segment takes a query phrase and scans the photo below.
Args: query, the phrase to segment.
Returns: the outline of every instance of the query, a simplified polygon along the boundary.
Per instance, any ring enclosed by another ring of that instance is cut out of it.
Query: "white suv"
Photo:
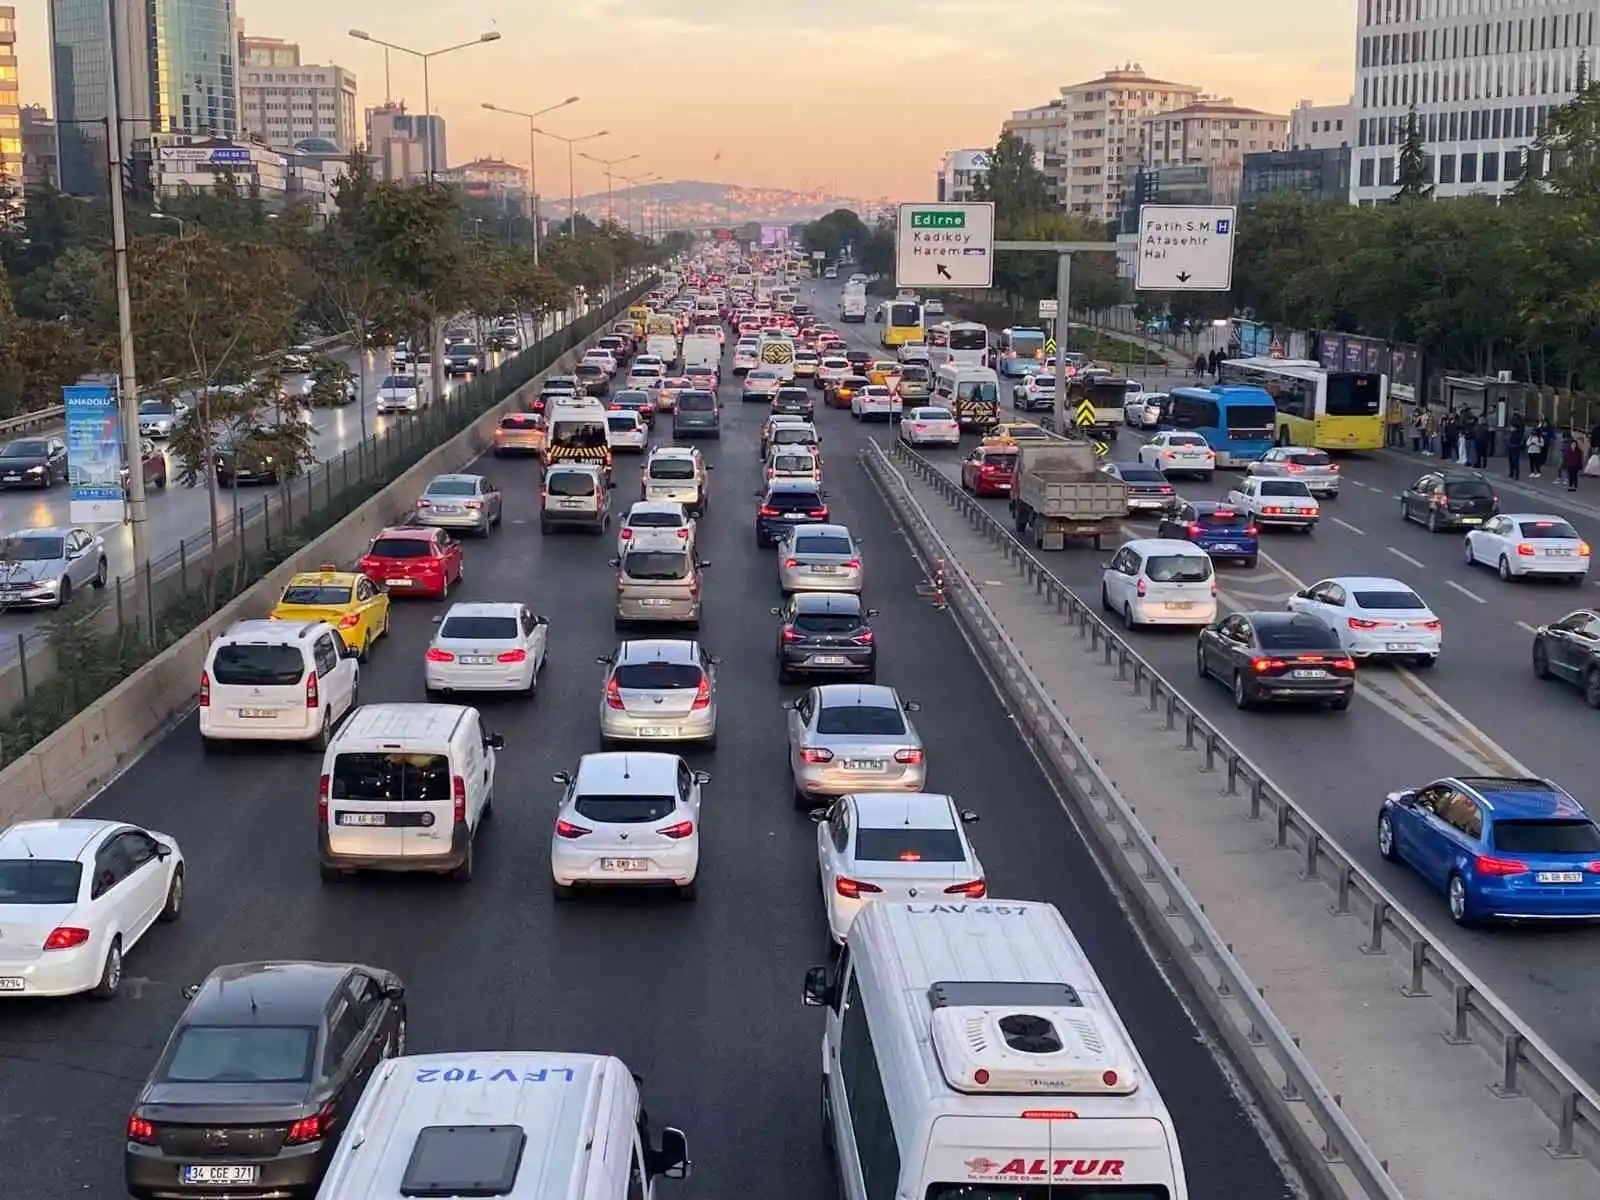
[[[345,645],[337,629],[323,621],[245,620],[231,626],[210,646],[201,678],[199,703],[200,731],[204,746],[231,740],[297,741],[322,749],[331,741],[334,727],[357,703],[359,681],[358,650]]]

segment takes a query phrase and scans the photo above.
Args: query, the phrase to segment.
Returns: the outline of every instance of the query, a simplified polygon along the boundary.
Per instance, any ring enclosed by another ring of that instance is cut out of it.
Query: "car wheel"
[[[460,864],[451,870],[450,878],[454,883],[469,883],[473,877],[475,850],[475,840],[469,836],[465,854]]]
[[[1459,874],[1452,873],[1447,885],[1447,901],[1451,918],[1459,927],[1471,927],[1475,922],[1470,905],[1470,898],[1465,882]]]
[[[1499,575],[1502,581],[1511,581],[1513,577],[1508,558],[1503,555],[1499,558],[1498,569]]]
[[[1133,615],[1133,611],[1131,607],[1131,602],[1125,602],[1122,613],[1122,617],[1125,628],[1131,631],[1138,627]]]
[[[794,681],[794,676],[792,672],[780,663],[777,668],[777,680],[780,685],[791,685]]]
[[[793,807],[799,811],[809,812],[817,806],[812,797],[802,788],[795,786],[793,790]]]
[[[1551,675],[1547,650],[1542,641],[1537,638],[1532,647],[1532,671],[1538,679],[1549,679]]]
[[[1591,668],[1584,677],[1583,694],[1585,702],[1592,708],[1600,709],[1600,668]]]
[[[94,1000],[113,1000],[119,993],[123,975],[122,945],[120,936],[114,938],[108,948],[101,975],[89,994]]]
[[[1199,679],[1208,679],[1210,674],[1203,648],[1197,645],[1196,656],[1196,666]]]
[[[371,634],[364,636],[358,651],[357,661],[361,663],[369,662],[372,639]]]
[[[1437,511],[1430,509],[1426,524],[1427,530],[1431,533],[1437,533],[1439,528],[1438,524]]]
[[[102,589],[106,587],[108,579],[108,564],[106,559],[102,557],[98,562],[95,576],[93,580],[93,586],[97,589]]]
[[[1414,659],[1411,665],[1417,669],[1430,669],[1437,663],[1437,655],[1422,655]]]
[[[551,524],[548,520],[541,518],[539,527],[541,535],[547,535],[551,533]]]
[[[309,744],[311,749],[319,751],[325,751],[332,739],[332,721],[331,710],[324,710],[321,725],[318,733]]]
[[[1400,513],[1403,522],[1411,520],[1412,516],[1409,505],[1406,499],[1402,496],[1400,500]]]
[[[176,922],[182,914],[184,899],[184,867],[180,864],[175,869],[167,891],[165,903],[158,916],[158,920],[167,923]]]
[[[1254,699],[1245,680],[1243,673],[1235,671],[1233,679],[1232,690],[1235,707],[1242,711],[1249,710],[1253,705]]]
[[[70,602],[72,593],[72,585],[70,579],[64,577],[60,583],[56,608],[63,608]]]
[[[1464,539],[1464,550],[1465,562],[1469,567],[1477,565],[1477,561],[1472,540],[1470,536]]]
[[[1384,812],[1379,815],[1377,826],[1377,841],[1379,850],[1382,857],[1389,862],[1398,862],[1402,861],[1395,845],[1392,823],[1388,813]]]
[[[1113,609],[1109,596],[1109,591],[1103,582],[1100,597],[1100,604],[1103,611],[1112,613]]]
[[[1258,561],[1256,557],[1252,556],[1240,560],[1244,568],[1252,569],[1256,567]]]
[[[1345,694],[1329,702],[1328,706],[1331,711],[1340,712],[1346,712],[1350,708],[1352,697],[1350,694]]]

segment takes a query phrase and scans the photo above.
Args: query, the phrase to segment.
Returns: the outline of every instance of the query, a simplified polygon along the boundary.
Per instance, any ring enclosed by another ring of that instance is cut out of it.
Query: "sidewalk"
[[[1246,820],[1246,801],[1221,794],[1217,776],[1196,772],[1195,756],[1147,705],[1029,586],[1018,570],[930,486],[910,471],[901,471],[906,487],[948,545],[956,569],[981,594],[1074,729],[1165,851],[1276,1012],[1300,1036],[1303,1051],[1409,1200],[1498,1200],[1521,1195],[1547,1200],[1591,1200],[1600,1193],[1600,1178],[1586,1160],[1555,1160],[1544,1151],[1553,1130],[1531,1101],[1496,1098],[1485,1085],[1494,1078],[1494,1065],[1476,1045],[1453,1046],[1440,1037],[1447,1024],[1438,1000],[1402,996],[1406,963],[1360,952],[1365,931],[1358,919],[1330,915],[1326,885],[1300,879],[1296,854],[1272,849],[1270,830]]]
[[[1600,478],[1582,477],[1578,492],[1568,492],[1560,468],[1548,462],[1540,480],[1529,479],[1525,459],[1522,478],[1514,479],[1507,477],[1507,460],[1503,457],[1489,459],[1490,465],[1481,471],[1498,491],[1513,493],[1540,501],[1543,505],[1566,509],[1600,521]],[[1404,449],[1389,447],[1377,452],[1384,458],[1413,465],[1420,471],[1458,466],[1453,460],[1414,452],[1408,446]],[[1472,468],[1458,467],[1464,471]]]

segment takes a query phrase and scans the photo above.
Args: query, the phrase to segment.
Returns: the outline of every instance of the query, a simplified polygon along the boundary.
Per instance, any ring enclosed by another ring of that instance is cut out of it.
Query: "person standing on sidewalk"
[[[1198,353],[1193,365],[1194,373],[1197,380],[1203,379],[1206,373],[1207,361],[1206,356]]]
[[[1578,481],[1584,465],[1584,456],[1575,436],[1569,432],[1562,450],[1562,468],[1565,474],[1568,492],[1578,491]]]
[[[1515,480],[1521,478],[1521,460],[1525,445],[1525,434],[1520,416],[1514,422],[1507,435],[1508,478]]]
[[[1531,479],[1540,479],[1548,451],[1548,444],[1542,424],[1538,424],[1528,434],[1525,446],[1528,456]]]

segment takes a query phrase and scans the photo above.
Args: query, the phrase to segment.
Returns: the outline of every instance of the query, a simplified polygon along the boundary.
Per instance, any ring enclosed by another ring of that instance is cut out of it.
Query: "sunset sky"
[[[361,107],[383,100],[384,66],[382,49],[348,38],[348,28],[428,51],[495,29],[504,40],[436,59],[431,66],[433,108],[446,119],[451,164],[484,154],[526,163],[526,123],[482,110],[482,101],[534,111],[576,93],[582,102],[549,118],[552,131],[574,136],[609,129],[591,151],[604,157],[641,156],[622,170],[753,186],[834,187],[840,195],[912,199],[930,196],[939,159],[947,149],[991,144],[1009,112],[1052,99],[1062,87],[1131,60],[1158,77],[1188,82],[1254,107],[1285,114],[1299,98],[1334,104],[1348,99],[1353,78],[1354,0],[1290,6],[1274,0],[921,0],[903,6],[847,0],[571,0],[559,5],[511,5],[484,0],[338,0],[242,0],[240,11],[249,33],[300,42],[305,62],[335,62],[357,73]],[[46,0],[16,0],[22,99],[51,106]],[[421,63],[396,53],[392,58],[393,94],[422,110]],[[566,151],[549,140],[540,145],[541,192],[565,191]],[[577,191],[603,189],[600,169],[579,159]]]

